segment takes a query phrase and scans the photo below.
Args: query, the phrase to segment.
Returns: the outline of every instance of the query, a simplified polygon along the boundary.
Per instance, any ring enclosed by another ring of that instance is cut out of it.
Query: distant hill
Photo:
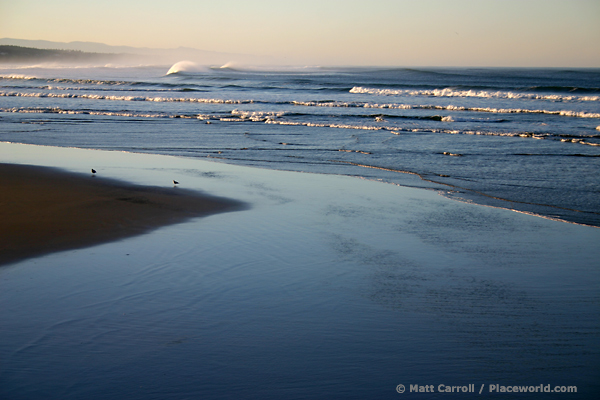
[[[99,43],[87,42],[72,42],[68,43],[43,40],[32,40],[20,39],[2,38],[0,41],[0,45],[9,45],[41,49],[60,50],[73,50],[91,53],[135,53],[136,48],[121,46],[111,46]]]
[[[10,45],[0,45],[0,63],[15,63],[38,62],[76,63],[89,62],[107,62],[120,60],[126,55],[122,54],[100,53],[92,53],[75,50],[43,49]]]
[[[81,61],[88,56],[79,55],[83,58],[78,60],[75,52],[92,55],[89,60],[105,60],[107,55],[115,60],[143,63],[165,64],[172,64],[179,61],[187,60],[206,65],[221,65],[231,62],[249,64],[273,64],[273,60],[267,57],[199,50],[198,49],[181,47],[169,49],[140,48],[125,46],[112,46],[100,43],[79,41],[66,43],[41,40],[33,40],[2,38],[0,42],[0,47],[13,46],[42,50],[63,51],[65,53],[56,53],[52,56],[47,53],[39,52],[40,56],[49,57],[49,61],[54,57],[70,57],[74,60]],[[3,59],[0,55],[0,63]]]

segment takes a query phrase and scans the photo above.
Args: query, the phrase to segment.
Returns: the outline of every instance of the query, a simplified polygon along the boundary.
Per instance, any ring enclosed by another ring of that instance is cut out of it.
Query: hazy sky
[[[89,41],[140,47],[172,48],[182,46],[215,51],[273,56],[290,64],[464,66],[551,66],[600,67],[600,0],[289,0],[0,0],[0,38],[8,38],[59,41]]]

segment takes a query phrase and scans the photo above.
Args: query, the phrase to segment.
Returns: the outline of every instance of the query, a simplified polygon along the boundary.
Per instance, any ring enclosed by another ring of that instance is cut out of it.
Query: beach
[[[598,392],[598,287],[600,275],[597,269],[599,230],[509,211],[452,201],[431,190],[409,188],[351,177],[287,172],[237,166],[188,158],[1,143],[0,150],[6,169],[28,164],[37,175],[50,166],[52,179],[68,176],[69,194],[105,179],[111,190],[139,191],[106,200],[138,207],[144,204],[114,198],[145,196],[161,204],[171,204],[171,193],[181,191],[185,217],[173,212],[150,220],[144,210],[141,219],[121,226],[128,233],[109,237],[18,261],[0,267],[0,344],[0,397],[9,399],[210,398],[398,398],[397,386],[404,385],[410,398],[446,398],[439,385],[470,387],[496,398],[543,398],[543,393],[492,393],[493,385],[577,387],[569,398],[592,399]],[[225,198],[237,206],[229,212],[214,212],[196,204],[198,192],[219,208]],[[410,392],[410,385],[434,385],[434,393]],[[99,171],[94,178],[88,171],[92,167]],[[117,211],[131,215],[133,207]]]
[[[0,264],[67,249],[82,247],[141,234],[157,227],[184,221],[189,218],[236,209],[235,203],[202,196],[185,190],[144,187],[103,179],[91,173],[86,175],[69,173],[55,169],[14,164],[0,164]]]

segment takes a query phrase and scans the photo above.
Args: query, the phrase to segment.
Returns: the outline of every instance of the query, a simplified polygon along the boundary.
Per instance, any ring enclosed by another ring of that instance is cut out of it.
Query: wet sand
[[[490,384],[578,388],[563,399],[597,399],[599,394],[600,344],[599,292],[600,229],[557,222],[515,212],[453,201],[430,191],[341,176],[289,172],[236,166],[205,159],[5,143],[0,142],[3,162],[56,167],[80,174],[84,181],[95,183],[109,178],[181,194],[181,188],[242,201],[252,207],[243,212],[223,213],[157,229],[144,235],[108,242],[88,249],[51,254],[0,269],[0,398],[15,400],[73,400],[215,398],[305,399],[314,398],[399,398],[395,387],[403,383],[407,397],[411,384],[474,386],[483,398],[491,397]],[[545,393],[510,394],[494,393],[494,399],[544,398]],[[440,393],[410,393],[410,399],[451,398]],[[96,178],[90,177],[90,167],[100,170]],[[170,179],[182,182],[175,189]]]
[[[57,251],[80,248],[142,234],[162,226],[183,222],[192,218],[241,209],[242,203],[226,199],[207,196],[196,192],[175,187],[153,187],[134,185],[102,178],[91,174],[76,174],[53,168],[25,165],[0,163],[0,265]]]

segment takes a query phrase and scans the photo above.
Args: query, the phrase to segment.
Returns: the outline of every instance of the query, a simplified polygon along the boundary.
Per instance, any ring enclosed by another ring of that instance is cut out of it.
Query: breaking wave
[[[63,98],[84,99],[99,100],[122,101],[137,101],[160,102],[181,102],[202,103],[225,104],[244,104],[253,103],[253,100],[240,100],[226,99],[204,98],[182,97],[159,97],[137,96],[104,95],[96,94],[84,94],[62,93],[33,93],[11,92],[0,92],[0,97],[28,97],[51,98]]]
[[[0,112],[48,114],[109,116],[114,117],[197,119],[201,121],[243,122],[272,124],[284,126],[299,126],[320,128],[344,129],[370,131],[387,131],[392,134],[399,135],[407,133],[429,133],[461,135],[517,137],[536,139],[548,139],[562,142],[593,146],[598,147],[600,143],[589,141],[595,139],[599,140],[600,136],[574,137],[562,137],[563,135],[525,133],[521,132],[505,132],[478,130],[466,130],[425,127],[411,128],[395,126],[360,124],[286,120],[281,118],[286,116],[285,112],[265,111],[256,112],[252,111],[234,110],[227,114],[175,114],[164,112],[138,112],[97,110],[93,111],[87,110],[72,110],[55,107],[49,108],[14,108],[0,108]]]
[[[166,75],[185,73],[201,72],[206,71],[206,68],[196,63],[189,61],[180,61],[171,66]]]
[[[542,114],[555,115],[584,118],[600,118],[600,113],[593,113],[580,111],[562,110],[529,109],[513,108],[473,107],[456,106],[452,105],[445,106],[431,105],[398,104],[394,103],[383,104],[363,102],[338,102],[298,101],[294,101],[293,104],[306,106],[319,107],[356,107],[367,108],[390,109],[426,109],[437,110],[462,111],[483,112],[505,114]]]
[[[512,99],[530,99],[541,100],[564,101],[600,101],[600,96],[582,96],[570,95],[548,94],[520,93],[502,91],[470,90],[458,90],[450,88],[426,90],[392,89],[380,89],[355,86],[350,91],[350,93],[357,94],[367,94],[383,96],[412,96],[435,97],[466,97],[489,98]]]
[[[600,113],[595,113],[582,111],[508,108],[479,107],[424,105],[399,104],[393,103],[384,104],[361,102],[304,101],[287,101],[273,104],[289,104],[310,107],[340,107],[347,108],[351,107],[379,109],[422,110],[441,110],[458,112],[462,111],[501,114],[541,114],[583,118],[600,118]],[[0,92],[0,97],[28,97],[51,98],[64,98],[121,101],[175,102],[226,104],[243,104],[256,103],[257,101],[249,99],[245,100],[232,99],[182,97],[136,96],[107,95],[95,94],[55,93],[41,92],[4,92]]]
[[[142,84],[146,85],[148,83],[142,82],[138,82],[115,80],[84,79],[62,78],[41,78],[36,76],[32,76],[13,74],[8,75],[0,75],[0,79],[11,80],[19,80],[30,81],[34,80],[43,82],[58,83],[85,84],[94,85],[116,85],[120,86],[125,85],[131,85]]]

